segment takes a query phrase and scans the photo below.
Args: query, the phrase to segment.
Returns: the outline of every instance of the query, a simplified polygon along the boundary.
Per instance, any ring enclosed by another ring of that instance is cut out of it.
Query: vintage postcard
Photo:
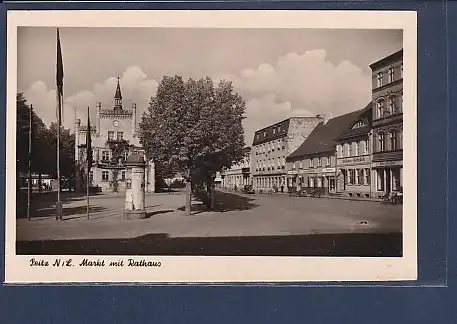
[[[359,11],[9,11],[7,19],[7,109],[5,281],[9,283],[117,282],[169,283],[302,282],[325,281],[392,281],[417,279],[417,156],[416,151],[417,27],[416,12]]]

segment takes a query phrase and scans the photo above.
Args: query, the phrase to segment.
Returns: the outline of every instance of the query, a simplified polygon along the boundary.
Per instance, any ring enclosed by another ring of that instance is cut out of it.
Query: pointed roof
[[[120,86],[119,79],[119,75],[117,75],[117,86],[115,94],[115,97],[113,98],[118,99],[122,99],[122,96]]]

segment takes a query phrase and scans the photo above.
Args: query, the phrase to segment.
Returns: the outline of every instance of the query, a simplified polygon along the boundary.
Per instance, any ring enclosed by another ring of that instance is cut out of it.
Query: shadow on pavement
[[[41,193],[37,192],[33,192],[31,199],[31,216],[36,217],[51,216],[50,212],[52,212],[53,217],[55,212],[51,210],[55,209],[55,206],[57,199],[57,191],[45,191]],[[17,193],[16,202],[16,210],[17,208],[16,217],[19,219],[27,217],[27,202],[28,200],[27,193],[21,190]],[[61,192],[61,200],[64,205],[66,202],[75,201],[86,199],[85,193],[75,192]],[[90,197],[105,195],[102,193],[91,193]]]
[[[402,257],[402,233],[380,234],[355,233],[349,234],[302,235],[286,236],[230,237],[185,237],[173,238],[165,234],[151,234],[131,239],[73,240],[16,242],[16,250],[18,255],[145,255],[178,255],[259,256],[327,256],[350,257]]]
[[[191,207],[192,214],[196,215],[197,214],[208,211],[215,212],[243,211],[254,209],[260,205],[253,203],[254,199],[247,197],[225,192],[215,191],[216,197],[215,208],[210,210],[205,207],[202,203],[198,204],[193,204]],[[177,209],[183,212],[185,209],[185,205]]]
[[[148,212],[146,214],[146,218],[149,218],[155,215],[167,213],[175,211],[171,209],[167,209],[169,210],[163,210]]]

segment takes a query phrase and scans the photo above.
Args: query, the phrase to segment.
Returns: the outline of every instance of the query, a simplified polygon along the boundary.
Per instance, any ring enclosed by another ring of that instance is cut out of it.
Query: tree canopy
[[[244,144],[244,133],[242,123],[245,107],[245,103],[241,96],[235,92],[231,82],[221,81],[216,87],[209,76],[198,80],[190,79],[185,81],[178,75],[172,77],[166,76],[160,82],[156,95],[151,98],[149,108],[144,114],[140,123],[140,140],[148,157],[152,159],[159,165],[166,166],[166,169],[181,172],[186,176],[188,181],[209,183],[218,171],[242,160]]]

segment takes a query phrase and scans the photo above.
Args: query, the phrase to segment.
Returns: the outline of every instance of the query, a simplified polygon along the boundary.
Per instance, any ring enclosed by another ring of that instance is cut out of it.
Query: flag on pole
[[[57,59],[56,74],[57,96],[58,103],[57,104],[57,120],[60,127],[63,115],[62,103],[61,101],[63,97],[63,76],[64,78],[63,64],[61,48],[59,29],[57,27]]]
[[[90,172],[90,170],[92,166],[92,153],[91,140],[91,136],[90,115],[89,108],[88,106],[87,113],[87,122],[86,141],[86,146],[87,166],[88,169],[87,172]]]

